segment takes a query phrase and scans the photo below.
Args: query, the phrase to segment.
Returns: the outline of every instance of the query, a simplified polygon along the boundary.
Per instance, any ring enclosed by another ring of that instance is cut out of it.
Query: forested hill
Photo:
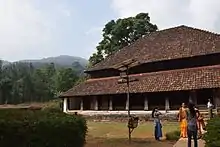
[[[43,59],[29,60],[28,59],[17,61],[15,62],[31,63],[36,68],[41,68],[51,63],[54,63],[55,67],[58,68],[72,68],[79,73],[82,73],[85,69],[88,63],[88,60],[85,59],[80,57],[64,55],[60,55],[60,56],[44,58]],[[11,63],[12,62],[4,61],[3,60],[3,65],[7,65]]]
[[[0,104],[14,104],[30,102],[43,102],[57,98],[60,92],[66,91],[72,87],[79,82],[84,80],[83,75],[78,73],[83,73],[87,62],[85,59],[77,57],[65,56],[59,56],[57,57],[52,57],[39,60],[24,60],[16,62],[11,63],[6,61],[0,61]]]

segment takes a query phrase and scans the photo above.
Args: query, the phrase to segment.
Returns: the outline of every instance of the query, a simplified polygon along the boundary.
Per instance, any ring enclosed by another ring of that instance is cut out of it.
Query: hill
[[[53,63],[57,65],[64,66],[72,66],[72,64],[77,62],[84,67],[87,65],[88,61],[86,59],[79,57],[65,55],[61,55],[56,57],[51,57],[35,60],[21,60],[18,62],[24,62],[39,63]]]
[[[29,60],[28,59],[17,61],[15,62],[21,62],[32,63],[32,64],[35,68],[39,68],[51,63],[54,63],[56,68],[63,68],[61,67],[69,68],[67,67],[73,68],[79,73],[83,73],[84,69],[85,70],[87,63],[88,65],[88,60],[84,59],[84,58],[72,56],[64,55],[59,55],[61,56],[54,57],[50,57],[41,59]],[[3,65],[6,65],[11,63],[12,62],[4,61],[3,60]]]

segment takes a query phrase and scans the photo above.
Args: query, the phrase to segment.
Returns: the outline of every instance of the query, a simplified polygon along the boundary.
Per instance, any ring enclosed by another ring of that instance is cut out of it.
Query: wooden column
[[[83,98],[81,98],[80,107],[81,112],[83,109]]]
[[[196,106],[197,104],[197,99],[196,90],[192,90],[191,92],[190,90],[189,102],[191,102],[195,104]]]
[[[112,97],[110,97],[109,102],[109,110],[112,111],[113,109]]]
[[[147,110],[145,111],[149,110],[148,101],[148,99],[149,98],[145,97],[144,104],[144,110]]]
[[[216,109],[216,113],[218,113],[220,108],[220,89],[217,89],[213,90],[213,101]]]
[[[94,98],[94,110],[96,110],[97,111],[99,107],[98,106],[98,101],[96,95]]]
[[[128,110],[129,108],[129,102],[127,97],[126,102],[126,108],[124,109]]]
[[[66,113],[68,108],[67,107],[68,105],[67,98],[64,98],[63,101],[63,112],[65,112]]]
[[[169,98],[167,96],[165,99],[165,108],[166,112],[168,110],[170,110]]]

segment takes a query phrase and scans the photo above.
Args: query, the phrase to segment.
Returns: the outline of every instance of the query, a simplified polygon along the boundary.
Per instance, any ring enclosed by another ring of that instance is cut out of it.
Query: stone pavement
[[[175,145],[172,147],[187,147],[187,139],[180,138],[182,139],[179,139]],[[199,141],[198,139],[198,147],[205,147],[205,141],[200,139]],[[192,138],[192,147],[194,147],[194,143]]]

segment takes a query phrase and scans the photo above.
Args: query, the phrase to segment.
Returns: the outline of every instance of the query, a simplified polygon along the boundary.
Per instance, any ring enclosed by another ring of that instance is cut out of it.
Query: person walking
[[[153,109],[152,114],[152,118],[154,118],[154,133],[155,139],[159,141],[162,136],[162,126],[161,121],[159,117],[159,116],[163,114],[160,112],[159,111],[157,107]]]
[[[198,131],[197,118],[195,109],[194,104],[190,103],[189,104],[187,112],[187,125],[188,123],[187,128],[188,143],[188,147],[191,147],[191,140],[193,136],[194,143],[194,147],[198,147],[198,141],[197,137]]]
[[[213,118],[213,104],[212,104],[210,99],[208,99],[207,107],[209,112],[209,117],[210,119]]]
[[[182,105],[179,110],[178,116],[178,120],[180,123],[180,130],[181,134],[180,132],[180,137],[185,138],[187,137],[187,119],[186,108],[185,103],[182,103]]]

